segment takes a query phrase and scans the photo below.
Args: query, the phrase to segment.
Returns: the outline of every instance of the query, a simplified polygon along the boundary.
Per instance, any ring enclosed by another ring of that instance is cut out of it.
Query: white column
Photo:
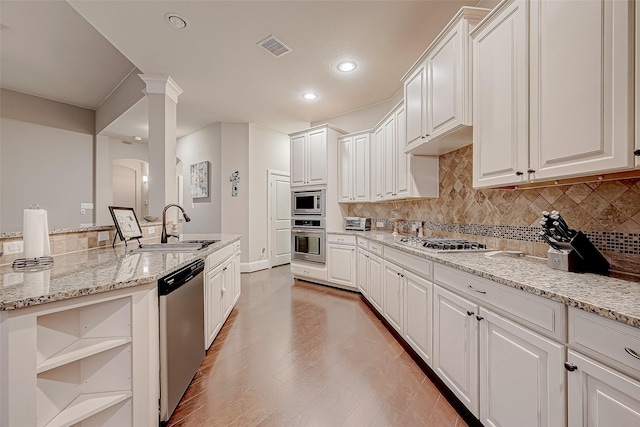
[[[171,77],[146,74],[138,75],[146,84],[146,93],[148,108],[149,144],[149,215],[160,216],[165,205],[171,203],[177,203],[176,144],[176,116],[178,96],[183,92]],[[177,223],[177,209],[170,209],[168,213],[167,219]]]

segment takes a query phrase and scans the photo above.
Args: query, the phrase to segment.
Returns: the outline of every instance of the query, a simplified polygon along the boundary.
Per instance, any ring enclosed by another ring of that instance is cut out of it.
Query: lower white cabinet
[[[327,280],[331,283],[350,289],[356,289],[356,241],[355,236],[327,233]]]
[[[404,338],[430,367],[432,364],[432,340],[433,284],[429,281],[410,272],[404,271],[405,281],[405,309]]]
[[[478,306],[470,301],[444,289],[436,285],[434,289],[433,352],[433,368],[436,373],[462,402],[475,416],[479,418],[478,382],[479,378],[478,367],[479,360],[478,355],[478,322],[475,317],[478,311]]]
[[[205,274],[204,294],[205,344],[205,350],[210,347],[232,310],[240,295],[240,258],[239,241],[210,255],[206,261],[207,270]]]
[[[396,330],[402,335],[404,335],[404,277],[402,268],[385,260],[384,263],[384,292],[383,315]]]
[[[368,264],[369,256],[368,252],[358,249],[356,256],[356,275],[357,287],[360,292],[368,299],[369,297],[368,293],[369,293]]]
[[[357,279],[358,287],[361,291],[366,290],[362,293],[367,299],[376,309],[381,314],[383,310],[383,285],[384,263],[383,259],[376,255],[359,247],[358,251],[357,274]]]
[[[471,301],[435,285],[434,290],[434,349],[433,366],[436,373],[466,406],[486,426],[558,426],[565,424],[565,377],[563,372],[564,346],[517,324]]]
[[[568,375],[568,427],[579,427],[640,426],[640,382],[629,377],[573,350],[569,350],[567,363]]]
[[[158,365],[157,352],[158,340],[158,309],[156,283],[150,284],[0,313],[0,377],[3,381],[0,396],[0,426],[39,426],[98,425],[124,426],[151,425],[158,422]]]
[[[480,335],[480,420],[484,426],[541,426],[562,426],[565,421],[565,403],[564,346],[546,338],[496,314],[481,307],[479,311]]]

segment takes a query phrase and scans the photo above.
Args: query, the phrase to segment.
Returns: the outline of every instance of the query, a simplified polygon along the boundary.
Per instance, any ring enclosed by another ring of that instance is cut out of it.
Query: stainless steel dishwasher
[[[204,305],[203,272],[205,264],[203,260],[198,260],[175,272],[160,279],[158,283],[159,301],[160,388],[160,424],[164,426],[170,418],[198,369],[205,356],[204,341]]]

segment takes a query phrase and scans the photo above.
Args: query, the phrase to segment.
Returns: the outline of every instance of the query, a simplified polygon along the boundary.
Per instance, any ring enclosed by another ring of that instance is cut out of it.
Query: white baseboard
[[[248,273],[257,271],[267,269],[270,267],[269,262],[269,260],[265,259],[266,260],[262,260],[251,262],[245,263],[241,263],[240,268],[241,266],[241,273]]]

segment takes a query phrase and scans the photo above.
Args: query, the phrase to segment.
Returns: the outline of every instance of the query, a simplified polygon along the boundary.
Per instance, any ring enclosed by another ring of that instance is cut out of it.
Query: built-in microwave
[[[325,192],[324,188],[319,190],[292,191],[292,216],[318,216],[325,217]]]

